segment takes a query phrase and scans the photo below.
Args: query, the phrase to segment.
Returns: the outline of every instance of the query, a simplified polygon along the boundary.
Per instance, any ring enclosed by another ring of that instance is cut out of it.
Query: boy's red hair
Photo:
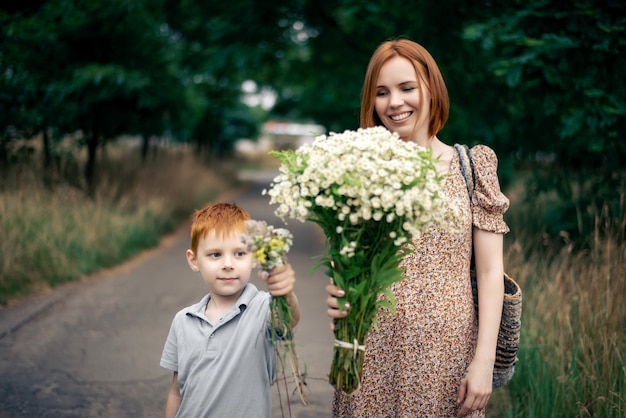
[[[197,251],[199,240],[207,235],[210,231],[214,231],[217,237],[222,237],[227,236],[234,232],[246,232],[245,221],[252,219],[247,211],[234,204],[224,203],[208,204],[205,208],[195,211],[191,228],[191,249],[195,254]]]

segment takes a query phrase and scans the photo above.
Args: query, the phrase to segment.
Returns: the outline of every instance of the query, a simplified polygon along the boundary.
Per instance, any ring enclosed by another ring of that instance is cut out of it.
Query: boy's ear
[[[199,271],[199,268],[197,264],[197,259],[194,252],[190,249],[186,250],[186,258],[189,265],[192,271],[197,272]]]

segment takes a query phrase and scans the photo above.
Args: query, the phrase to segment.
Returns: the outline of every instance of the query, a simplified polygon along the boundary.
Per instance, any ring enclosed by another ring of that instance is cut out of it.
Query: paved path
[[[121,418],[161,417],[172,373],[159,368],[160,354],[173,316],[177,310],[197,301],[206,292],[201,278],[190,271],[184,259],[184,252],[188,245],[188,226],[184,226],[175,234],[165,239],[161,246],[115,269],[25,300],[11,307],[0,309],[0,418],[26,417],[47,418],[76,417],[87,418],[96,417]],[[312,257],[322,252],[323,238],[316,226],[293,221],[287,227],[294,233],[295,241],[289,259],[299,276],[296,290],[301,303],[302,319],[296,330],[298,352],[308,369],[309,405],[303,406],[296,395],[292,395],[288,405],[283,398],[281,413],[277,390],[274,386],[274,417],[312,418],[330,416],[332,389],[326,379],[330,363],[333,339],[325,309],[325,279],[321,271],[310,272],[314,262]],[[221,199],[242,205],[255,217],[280,226],[261,191],[268,184],[260,183]]]

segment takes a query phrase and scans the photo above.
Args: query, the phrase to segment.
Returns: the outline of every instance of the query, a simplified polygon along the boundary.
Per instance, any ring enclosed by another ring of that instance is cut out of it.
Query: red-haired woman
[[[378,315],[378,329],[372,329],[367,338],[361,384],[358,390],[349,395],[341,391],[335,393],[333,416],[340,417],[422,417],[462,416],[483,417],[492,389],[492,376],[503,298],[503,234],[509,231],[502,217],[510,202],[501,192],[497,175],[497,158],[493,150],[481,144],[470,149],[475,171],[474,199],[471,203],[455,148],[441,141],[437,135],[447,121],[449,109],[448,93],[441,73],[435,61],[425,48],[411,40],[402,39],[383,42],[373,54],[367,68],[362,94],[360,124],[363,128],[381,125],[399,134],[400,138],[431,149],[434,156],[438,157],[438,170],[447,176],[443,183],[444,191],[459,213],[458,231],[451,232],[435,227],[414,241],[416,250],[401,262],[406,277],[392,287],[398,310],[392,315]],[[345,317],[346,311],[339,311],[336,297],[344,292],[333,285],[328,285],[328,314],[333,318]],[[479,298],[479,316],[475,313],[470,282],[470,263],[473,251],[475,259]]]

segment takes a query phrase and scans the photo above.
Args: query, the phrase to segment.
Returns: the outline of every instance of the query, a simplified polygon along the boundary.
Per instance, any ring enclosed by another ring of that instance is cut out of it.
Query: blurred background
[[[524,289],[524,309],[520,365],[512,383],[493,395],[499,416],[626,416],[626,245],[624,237],[626,230],[626,3],[621,0],[434,1],[288,0],[261,1],[141,0],[24,0],[0,5],[0,304],[7,305],[14,299],[116,264],[149,247],[186,220],[192,210],[252,177],[274,173],[279,166],[268,150],[295,148],[323,133],[357,128],[361,88],[368,58],[381,41],[406,36],[428,48],[444,74],[451,100],[450,120],[439,136],[445,143],[489,144],[498,154],[501,185],[513,204],[505,217],[512,230],[506,237],[506,270]]]

